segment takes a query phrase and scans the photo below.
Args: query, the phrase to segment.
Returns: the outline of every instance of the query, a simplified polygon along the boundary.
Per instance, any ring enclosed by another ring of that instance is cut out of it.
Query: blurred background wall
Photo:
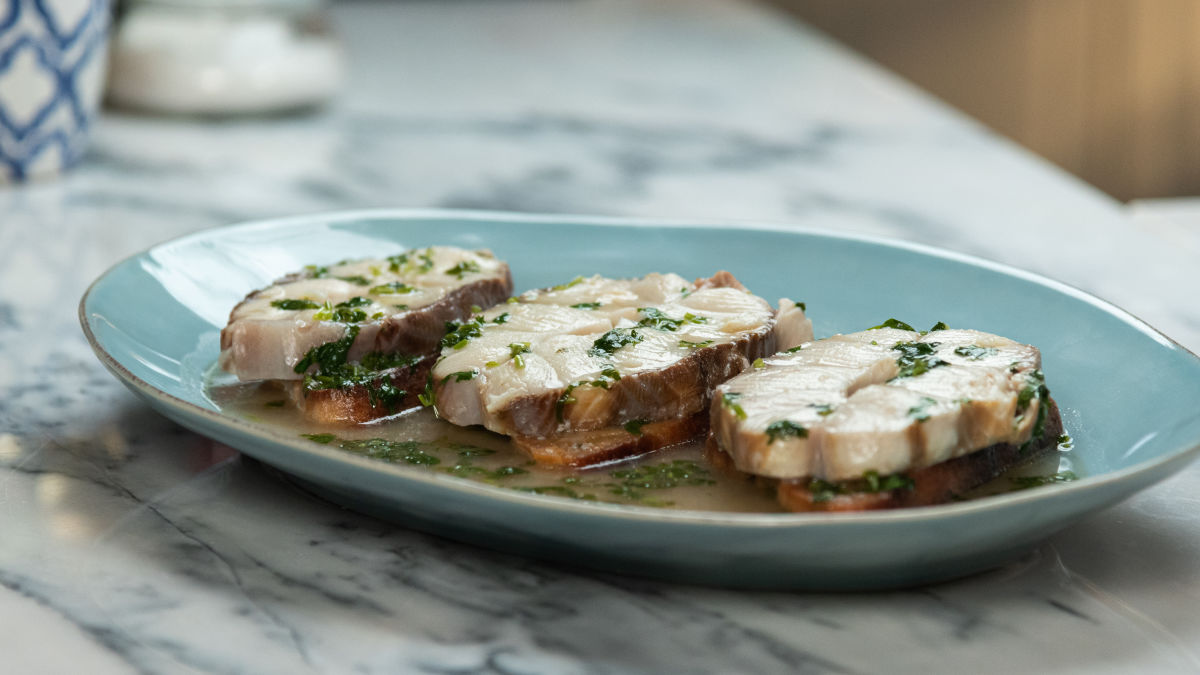
[[[1118,199],[1200,195],[1200,0],[767,0],[824,31]]]

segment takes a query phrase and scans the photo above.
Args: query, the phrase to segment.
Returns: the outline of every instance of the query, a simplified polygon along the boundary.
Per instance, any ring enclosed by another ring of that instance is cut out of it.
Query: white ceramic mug
[[[95,117],[103,87],[106,58],[106,38],[110,20],[109,0],[0,0],[0,183],[57,174],[77,161],[83,153],[90,127]]]

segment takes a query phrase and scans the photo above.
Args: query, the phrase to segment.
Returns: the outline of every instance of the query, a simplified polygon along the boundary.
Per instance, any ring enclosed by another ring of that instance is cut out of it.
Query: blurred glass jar
[[[329,100],[337,90],[342,77],[343,54],[332,30],[325,5],[319,0],[130,0],[119,14],[110,49],[108,101],[116,106],[173,114],[226,115],[270,113],[316,106]]]
[[[0,184],[56,175],[80,160],[84,151],[103,88],[110,9],[109,0],[0,0]]]

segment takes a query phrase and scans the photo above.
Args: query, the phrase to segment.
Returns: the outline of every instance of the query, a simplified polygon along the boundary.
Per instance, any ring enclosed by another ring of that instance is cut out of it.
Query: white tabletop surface
[[[833,595],[716,590],[574,571],[440,540],[310,499],[252,461],[155,415],[102,368],[79,331],[75,306],[88,284],[112,264],[157,242],[204,228],[262,217],[374,206],[447,207],[782,222],[919,241],[1006,262],[1068,282],[1127,308],[1194,351],[1200,348],[1200,287],[1195,240],[1179,229],[1134,225],[1120,205],[802,26],[748,4],[724,0],[460,1],[337,5],[350,68],[343,96],[320,114],[248,121],[198,121],[106,114],[84,163],[63,180],[0,190],[0,603],[0,647],[6,672],[428,673],[887,672],[1200,672],[1200,465],[1054,536],[1017,564],[962,581],[888,593]]]

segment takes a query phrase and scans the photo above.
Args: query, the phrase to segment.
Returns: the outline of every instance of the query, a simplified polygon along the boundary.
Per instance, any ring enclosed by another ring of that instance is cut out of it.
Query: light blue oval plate
[[[511,552],[600,569],[680,581],[735,586],[834,590],[894,587],[957,577],[1005,563],[1085,514],[1107,507],[1186,466],[1200,450],[1200,360],[1128,313],[1061,283],[979,259],[899,242],[777,227],[724,226],[460,212],[384,211],[310,216],[210,230],[162,244],[116,265],[92,285],[80,304],[82,326],[98,357],[118,378],[156,409],[175,421],[293,475],[336,501],[415,528]],[[629,276],[664,270],[695,278],[728,268],[759,295],[806,300],[818,337],[863,329],[894,315],[921,327],[939,322],[997,333],[1041,347],[1049,386],[1061,407],[1085,474],[1079,481],[942,506],[861,514],[747,514],[668,510],[584,502],[523,493],[361,457],[219,412],[205,394],[203,375],[217,357],[217,335],[231,307],[248,292],[306,264],[373,255],[436,244],[489,248],[511,264],[517,289],[548,286],[584,273]]]

